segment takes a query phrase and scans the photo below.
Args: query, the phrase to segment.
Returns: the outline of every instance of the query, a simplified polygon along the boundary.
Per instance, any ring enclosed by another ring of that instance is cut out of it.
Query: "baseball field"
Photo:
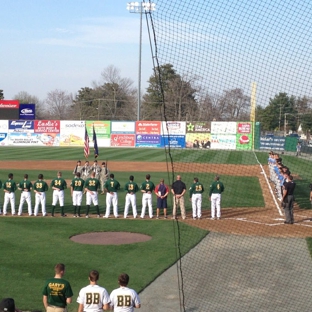
[[[109,169],[122,186],[128,181],[128,177],[132,174],[139,185],[143,182],[147,173],[151,174],[151,180],[156,185],[162,177],[169,186],[179,173],[188,188],[196,176],[205,188],[203,204],[203,220],[191,220],[191,205],[186,195],[186,208],[188,218],[184,221],[137,219],[128,219],[96,219],[94,213],[90,219],[80,218],[72,218],[73,209],[69,190],[65,192],[65,211],[68,218],[28,217],[25,204],[23,217],[0,216],[2,263],[0,269],[0,292],[3,297],[15,297],[17,306],[24,310],[42,309],[41,290],[45,280],[53,275],[53,266],[60,261],[67,265],[66,276],[73,286],[75,301],[80,288],[88,284],[87,278],[89,270],[96,269],[100,271],[100,283],[110,291],[117,287],[117,277],[119,273],[126,272],[131,276],[130,286],[140,292],[158,276],[203,239],[210,231],[232,234],[273,237],[305,237],[311,246],[312,226],[308,221],[312,217],[311,204],[309,200],[311,169],[310,159],[293,157],[293,155],[282,155],[283,161],[290,169],[297,184],[296,193],[295,224],[291,226],[283,224],[282,211],[267,180],[267,153],[261,152],[201,150],[175,150],[167,151],[159,149],[124,149],[102,148],[99,152],[98,162],[107,161]],[[22,180],[24,174],[28,173],[30,180],[35,181],[40,172],[49,184],[60,169],[69,186],[77,159],[84,161],[82,148],[26,148],[0,147],[0,178],[2,182],[6,180],[8,173],[13,173],[15,182]],[[148,241],[129,244],[122,244],[97,245],[73,242],[69,237],[88,232],[120,232],[144,234],[152,237]],[[209,186],[216,174],[219,175],[226,188],[222,198],[222,220],[218,221],[207,219],[210,215],[210,204],[208,200]],[[118,193],[119,203],[119,216],[123,215],[125,194],[122,190]],[[105,194],[99,197],[100,211],[103,216],[105,206]],[[47,212],[51,212],[52,193],[49,189],[47,196]],[[141,212],[141,194],[137,194],[138,211]],[[168,207],[169,216],[172,210],[172,199],[170,196]],[[16,209],[19,203],[19,192],[16,192]],[[70,310],[76,310],[77,304],[71,304]],[[156,206],[155,195],[153,205],[155,212]],[[0,196],[0,206],[4,203]],[[85,204],[81,210],[84,215]],[[92,156],[88,159],[92,164]]]

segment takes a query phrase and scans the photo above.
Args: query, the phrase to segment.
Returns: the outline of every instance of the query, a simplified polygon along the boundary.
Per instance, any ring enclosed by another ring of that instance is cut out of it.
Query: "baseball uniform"
[[[83,305],[83,311],[86,312],[102,312],[103,310],[103,306],[110,303],[110,298],[108,293],[105,288],[102,287],[98,285],[88,285],[80,290],[77,300],[78,303]]]
[[[48,184],[44,181],[42,179],[38,179],[34,184],[33,187],[35,194],[35,200],[34,215],[37,216],[39,211],[39,206],[41,203],[42,216],[46,216],[46,193],[48,190]]]
[[[2,181],[0,179],[0,190],[2,187]],[[2,214],[2,211],[0,207],[0,214]]]
[[[135,218],[137,217],[136,198],[136,193],[139,189],[137,184],[131,180],[125,184],[125,188],[124,188],[127,193],[126,195],[125,202],[124,218],[128,218],[127,217],[129,210],[130,205],[131,203],[133,213],[133,217]]]
[[[116,219],[117,217],[118,219],[118,197],[117,192],[120,188],[120,183],[116,180],[113,178],[112,178],[107,181],[106,181],[104,186],[107,193],[106,194],[106,212],[104,217],[107,218],[109,217],[110,213],[110,208],[112,204],[113,206],[113,213]]]
[[[13,179],[9,179],[4,182],[3,187],[5,193],[4,194],[3,214],[4,215],[8,214],[7,213],[7,208],[9,201],[11,206],[11,211],[12,215],[15,215],[15,192],[17,188],[16,184]]]
[[[53,193],[52,212],[52,216],[54,216],[54,212],[57,202],[59,202],[61,209],[61,215],[64,216],[65,216],[64,211],[64,190],[67,189],[67,184],[65,180],[60,176],[55,179],[53,179],[51,183],[51,188],[53,189]]]
[[[224,190],[224,186],[222,182],[218,180],[215,180],[210,186],[209,198],[210,196],[211,198],[211,218],[214,219],[215,219],[215,213],[217,210],[217,218],[220,219],[221,217],[221,194]]]
[[[31,191],[33,186],[30,180],[24,179],[18,184],[18,188],[22,191],[21,194],[19,207],[18,214],[20,216],[22,215],[23,205],[25,201],[26,201],[28,208],[28,213],[30,217],[32,215],[31,198]]]
[[[100,216],[98,202],[98,191],[100,188],[100,184],[99,180],[93,177],[89,178],[88,178],[85,183],[86,195],[86,202],[87,208],[86,215],[87,219],[89,215],[89,211],[91,203],[96,207],[98,217]]]
[[[71,192],[74,209],[74,217],[80,217],[80,210],[82,201],[83,193],[83,189],[85,181],[81,178],[75,177],[71,182],[70,187],[71,185]],[[77,212],[77,206],[78,208],[78,215]]]
[[[204,188],[203,184],[197,181],[192,184],[189,190],[190,192],[190,196],[192,203],[192,209],[193,219],[197,219],[196,218],[200,219],[202,215],[202,193],[204,192]]]
[[[152,218],[153,218],[152,198],[152,192],[154,191],[155,187],[154,183],[149,180],[147,180],[143,182],[141,186],[141,191],[143,191],[142,201],[142,205],[141,218],[144,218],[146,209],[146,206],[148,206],[149,210],[149,217]]]
[[[110,295],[111,306],[115,312],[133,312],[135,307],[140,305],[140,299],[138,295],[135,290],[131,289],[130,288],[121,286],[120,288],[113,290],[111,294]]]

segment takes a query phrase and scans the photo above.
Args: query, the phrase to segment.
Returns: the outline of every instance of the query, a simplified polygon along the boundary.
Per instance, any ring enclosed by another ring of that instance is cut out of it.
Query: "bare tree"
[[[72,95],[63,90],[55,89],[57,90],[52,91],[47,94],[46,104],[50,119],[51,118],[53,118],[61,120],[72,119],[71,116],[71,109],[73,101]]]

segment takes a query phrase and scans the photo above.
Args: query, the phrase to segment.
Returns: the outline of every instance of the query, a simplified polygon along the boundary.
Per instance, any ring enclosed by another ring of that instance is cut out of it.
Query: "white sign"
[[[236,134],[236,122],[211,122],[211,133],[214,134]]]
[[[163,121],[161,127],[161,134],[164,135],[185,135],[186,133],[186,122],[176,121],[169,121],[167,122]]]

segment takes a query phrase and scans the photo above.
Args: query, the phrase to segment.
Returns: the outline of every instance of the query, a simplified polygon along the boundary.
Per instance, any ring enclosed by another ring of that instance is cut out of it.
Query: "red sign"
[[[161,122],[159,121],[136,121],[136,134],[161,134]]]
[[[135,145],[135,135],[133,134],[111,134],[111,146],[114,147],[134,147]]]
[[[238,129],[237,127],[238,133],[251,133],[251,123],[238,123]]]
[[[0,100],[0,109],[19,109],[19,101],[17,100]]]
[[[60,133],[60,121],[58,120],[35,120],[34,123],[34,132],[37,133]]]

